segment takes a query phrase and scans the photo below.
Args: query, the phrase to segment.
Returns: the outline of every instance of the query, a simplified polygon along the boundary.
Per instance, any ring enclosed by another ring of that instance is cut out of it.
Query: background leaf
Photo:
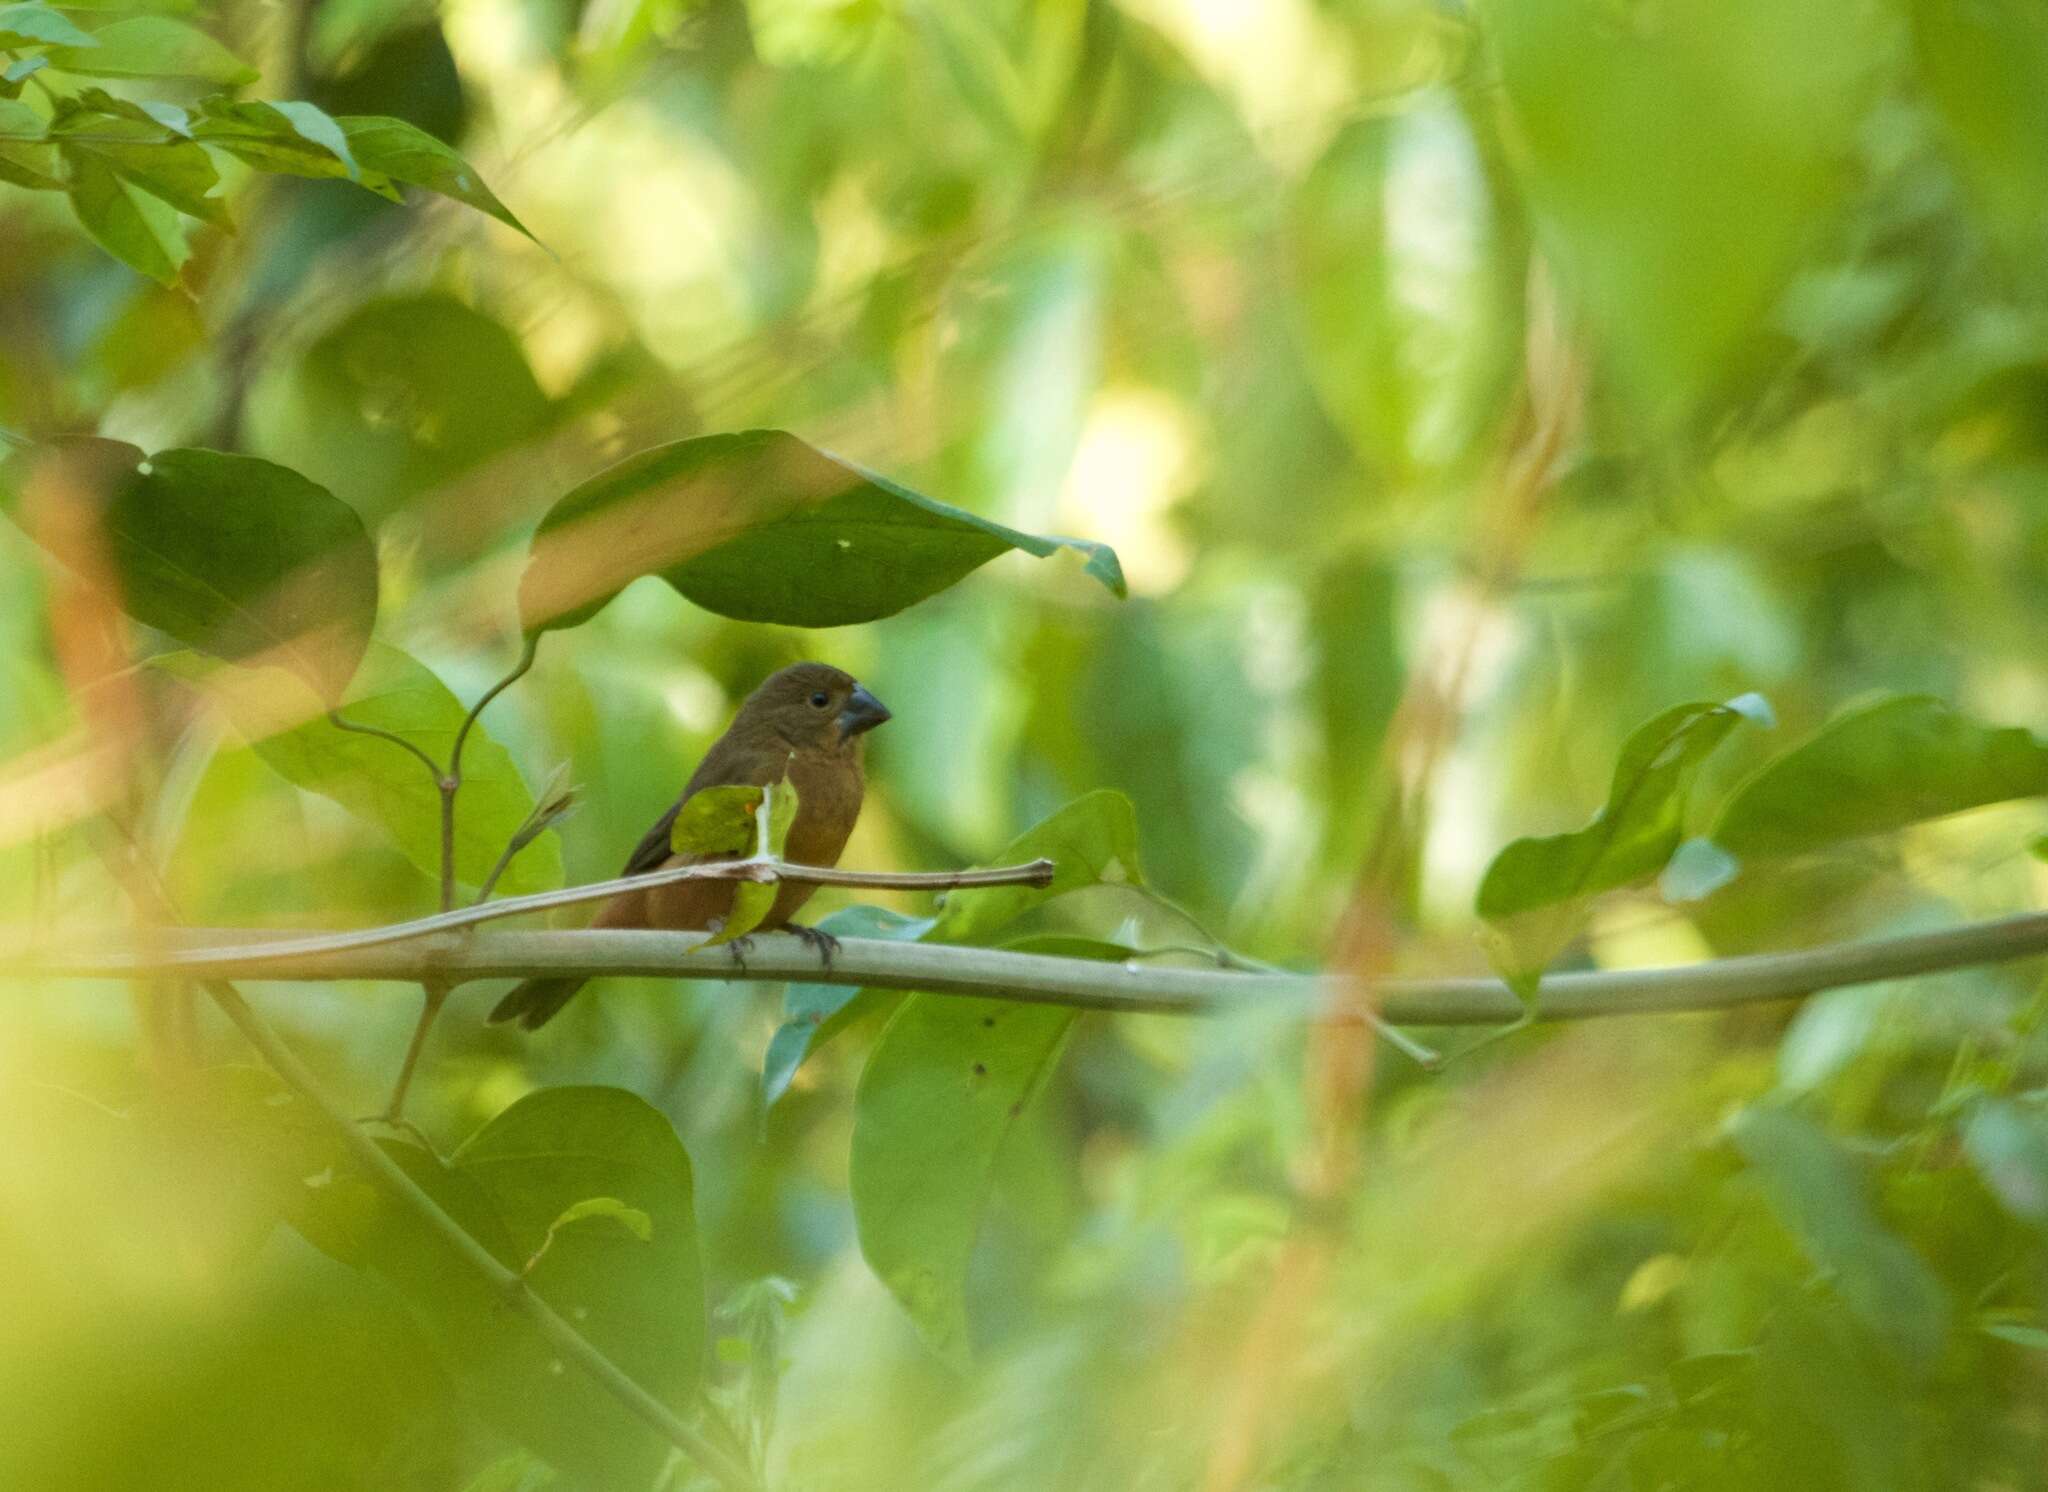
[[[278,671],[205,672],[191,657],[159,659],[161,666],[204,685],[258,756],[287,781],[331,800],[384,831],[421,873],[437,881],[440,873],[439,791],[423,764],[389,741],[342,729],[329,722],[320,703]],[[346,720],[400,736],[445,765],[467,709],[429,669],[395,646],[372,644],[360,675],[340,707]],[[510,839],[534,810],[534,799],[511,756],[479,722],[466,745],[456,824],[456,878],[469,887],[480,886]],[[516,854],[499,885],[504,894],[517,895],[561,886],[564,872],[558,838],[549,830]]]
[[[357,515],[328,492],[289,469],[252,457],[198,449],[168,449],[147,457],[133,447],[100,441],[68,444],[20,461],[49,460],[48,479],[67,501],[94,503],[121,587],[120,604],[137,619],[184,643],[229,660],[269,661],[293,669],[329,699],[340,695],[362,658],[376,614],[378,582],[375,552]],[[26,465],[17,465],[16,484],[28,479]]]
[[[179,78],[235,87],[255,80],[259,73],[198,27],[163,16],[138,15],[112,21],[94,31],[91,46],[57,46],[48,53],[52,67],[78,75],[115,78]]]
[[[856,1098],[850,1186],[863,1255],[937,1353],[956,1366],[965,1366],[972,1348],[965,1291],[967,1272],[1000,1148],[1049,1073],[1077,1011],[918,994],[903,1001],[863,1070]]]
[[[1769,708],[1758,696],[1746,695],[1725,704],[1695,703],[1672,707],[1634,731],[1621,749],[1606,804],[1585,828],[1560,835],[1515,840],[1495,856],[1477,890],[1477,911],[1496,926],[1503,941],[1502,960],[1513,983],[1524,984],[1579,930],[1587,897],[1655,875],[1679,848],[1688,793],[1698,768],[1743,719],[1770,724]]]
[[[2048,748],[2023,727],[1986,727],[1929,696],[1904,696],[1878,700],[1843,712],[1806,741],[1768,763],[1737,787],[1710,832],[1715,844],[1740,858],[1801,854],[1990,803],[2048,793]]]

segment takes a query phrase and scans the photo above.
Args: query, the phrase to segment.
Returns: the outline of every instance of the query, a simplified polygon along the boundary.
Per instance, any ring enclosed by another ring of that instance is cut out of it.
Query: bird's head
[[[786,667],[768,678],[743,703],[734,722],[734,730],[770,732],[798,750],[838,750],[848,748],[868,731],[891,719],[890,711],[850,675],[826,664],[807,662]]]

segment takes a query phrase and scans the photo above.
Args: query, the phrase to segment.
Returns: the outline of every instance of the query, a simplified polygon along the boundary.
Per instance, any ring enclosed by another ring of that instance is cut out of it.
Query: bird
[[[677,800],[642,837],[620,874],[631,877],[674,865],[730,857],[677,855],[671,849],[671,829],[684,803],[702,789],[728,785],[767,786],[787,782],[796,790],[797,810],[785,841],[784,858],[795,864],[835,866],[859,815],[865,791],[863,759],[866,734],[891,719],[891,712],[849,673],[819,662],[800,662],[772,674],[743,701],[725,733],[709,748]],[[621,892],[603,904],[593,923],[597,927],[708,930],[723,923],[733,904],[734,881],[700,878]],[[586,981],[578,976],[528,979],[511,989],[489,1014],[490,1023],[514,1022],[529,1030],[539,1029],[561,1010]],[[814,885],[785,880],[757,930],[782,929],[816,890]],[[813,936],[829,956],[830,941],[810,928],[792,929]]]

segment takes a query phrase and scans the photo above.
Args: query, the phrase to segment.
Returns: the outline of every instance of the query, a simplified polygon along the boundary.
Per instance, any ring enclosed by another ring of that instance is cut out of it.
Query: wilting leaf
[[[802,626],[834,626],[886,617],[949,586],[999,554],[1015,549],[1043,557],[1068,547],[1086,555],[1088,571],[1120,595],[1124,584],[1113,552],[1098,544],[1025,534],[918,494],[775,430],[760,430],[681,441],[643,451],[593,478],[556,503],[540,524],[520,593],[521,619],[527,631],[573,626],[593,616],[633,579],[656,573],[697,605],[736,619]]]

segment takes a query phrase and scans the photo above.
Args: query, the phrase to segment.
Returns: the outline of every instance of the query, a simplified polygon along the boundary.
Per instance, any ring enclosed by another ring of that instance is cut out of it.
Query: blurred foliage
[[[2048,688],[2048,17],[2033,0],[1002,0],[956,7],[897,0],[283,0],[0,7],[0,575],[0,922],[37,932],[126,930],[136,874],[205,925],[353,926],[431,911],[441,864],[434,763],[523,646],[522,572],[536,530],[605,504],[672,517],[699,455],[766,446],[854,485],[746,483],[711,548],[610,546],[617,582],[580,595],[468,742],[452,882],[522,891],[611,875],[760,677],[801,656],[846,666],[889,704],[849,865],[925,869],[1054,854],[1056,887],[814,903],[839,933],[1113,957],[1151,950],[1408,973],[1509,972],[1669,963],[1945,925],[2038,900]],[[829,987],[606,980],[536,1037],[481,1024],[497,985],[453,993],[389,1151],[504,1263],[679,1411],[714,1413],[779,1486],[829,1488],[2018,1488],[2048,1485],[2048,986],[2023,963],[1741,1011],[1524,1029],[1435,1074],[1268,1013],[1186,1022]],[[701,1483],[357,1174],[329,1134],[185,988],[9,977],[0,1057],[0,1485],[45,1488],[681,1488]],[[414,990],[348,982],[251,989],[353,1113],[379,1104],[419,1007]],[[1734,729],[1733,703],[1755,691],[1778,726]]]

